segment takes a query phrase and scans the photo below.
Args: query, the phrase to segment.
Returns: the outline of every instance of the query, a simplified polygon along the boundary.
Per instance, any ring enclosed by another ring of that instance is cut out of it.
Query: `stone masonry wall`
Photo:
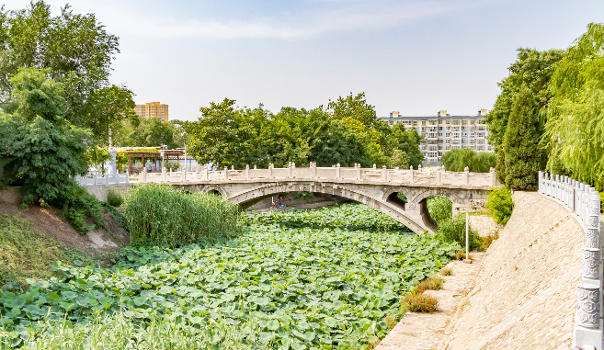
[[[514,195],[515,208],[511,218],[500,235],[487,252],[473,287],[447,329],[446,340],[439,348],[458,349],[569,349],[572,345],[573,329],[577,300],[577,289],[581,276],[581,265],[582,249],[585,244],[585,232],[570,212],[559,204],[536,193],[517,191]]]

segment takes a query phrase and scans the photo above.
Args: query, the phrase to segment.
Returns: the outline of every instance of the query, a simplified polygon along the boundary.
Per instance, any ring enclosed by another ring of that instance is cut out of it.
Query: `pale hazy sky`
[[[94,12],[109,31],[119,36],[121,52],[115,61],[112,82],[126,85],[134,91],[137,104],[156,100],[170,105],[170,119],[194,120],[199,116],[199,107],[227,97],[237,100],[240,106],[256,106],[259,102],[276,113],[281,106],[314,107],[351,92],[366,92],[369,103],[374,104],[380,117],[396,109],[407,115],[428,115],[445,108],[452,114],[475,114],[479,108],[491,108],[499,91],[497,84],[507,74],[506,67],[514,61],[517,47],[544,49],[568,47],[585,29],[588,22],[604,22],[604,0],[366,0],[178,1],[76,0],[70,2],[75,12]],[[29,1],[2,1],[8,9],[24,8]],[[49,0],[55,12],[67,1]]]

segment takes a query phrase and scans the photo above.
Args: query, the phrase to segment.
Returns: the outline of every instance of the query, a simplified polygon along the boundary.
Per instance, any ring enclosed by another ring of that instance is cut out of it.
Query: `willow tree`
[[[550,91],[553,97],[550,105],[544,138],[550,152],[548,169],[557,170],[561,166],[576,179],[595,185],[600,190],[604,190],[604,24],[592,24],[588,26],[587,32],[578,38],[562,60],[558,63],[550,84]]]

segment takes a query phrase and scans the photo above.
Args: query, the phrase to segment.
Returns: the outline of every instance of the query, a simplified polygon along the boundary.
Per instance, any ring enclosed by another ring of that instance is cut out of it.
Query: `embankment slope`
[[[444,343],[438,348],[461,349],[566,349],[571,348],[574,317],[576,305],[576,290],[581,274],[581,256],[585,237],[580,225],[565,208],[553,201],[545,198],[534,192],[515,192],[514,197],[515,208],[512,216],[497,240],[492,244],[483,260],[472,289],[453,317],[444,337]]]

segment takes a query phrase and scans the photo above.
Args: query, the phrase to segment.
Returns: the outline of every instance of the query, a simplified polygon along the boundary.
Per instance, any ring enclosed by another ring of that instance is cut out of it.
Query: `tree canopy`
[[[247,164],[265,167],[272,163],[277,167],[285,167],[290,161],[302,166],[314,161],[320,166],[329,166],[339,163],[343,166],[351,166],[358,162],[364,166],[379,165],[398,166],[407,168],[411,165],[417,167],[423,159],[419,146],[421,138],[414,129],[405,130],[403,126],[390,127],[385,123],[377,119],[374,107],[367,103],[363,93],[355,95],[351,94],[329,102],[327,110],[321,106],[308,110],[284,106],[276,115],[260,106],[255,108],[237,107],[235,100],[225,99],[221,103],[212,102],[209,106],[200,108],[202,115],[198,121],[184,123],[190,152],[201,163],[211,162],[219,166],[234,166],[241,168]]]
[[[604,190],[604,24],[589,24],[586,33],[576,40],[568,50],[564,58],[557,64],[549,88],[549,93],[553,96],[547,115],[546,131],[544,139],[550,153],[548,169],[560,173],[566,173],[581,181],[587,182],[597,187],[600,191]]]
[[[497,156],[497,175],[503,182],[505,178],[505,158],[503,150],[503,140],[514,104],[521,87],[525,85],[534,97],[538,107],[537,113],[532,116],[539,121],[541,126],[545,123],[546,109],[551,96],[548,90],[548,85],[555,68],[556,63],[564,56],[564,50],[553,50],[539,51],[534,49],[520,48],[515,62],[508,67],[509,75],[499,83],[501,90],[493,108],[485,118],[489,132],[489,143],[493,146]],[[539,136],[543,131],[542,127],[540,127]]]
[[[30,3],[26,9],[15,11],[0,10],[0,99],[4,102],[10,100],[15,81],[10,79],[22,68],[33,68],[44,69],[45,75],[61,85],[65,109],[60,115],[74,125],[91,129],[97,142],[107,144],[108,127],[119,128],[122,120],[126,119],[134,107],[131,91],[122,86],[116,86],[109,83],[112,62],[119,50],[117,36],[108,33],[103,25],[98,22],[94,14],[74,14],[68,5],[62,8],[57,16],[51,15],[50,6],[43,1],[39,0]]]

